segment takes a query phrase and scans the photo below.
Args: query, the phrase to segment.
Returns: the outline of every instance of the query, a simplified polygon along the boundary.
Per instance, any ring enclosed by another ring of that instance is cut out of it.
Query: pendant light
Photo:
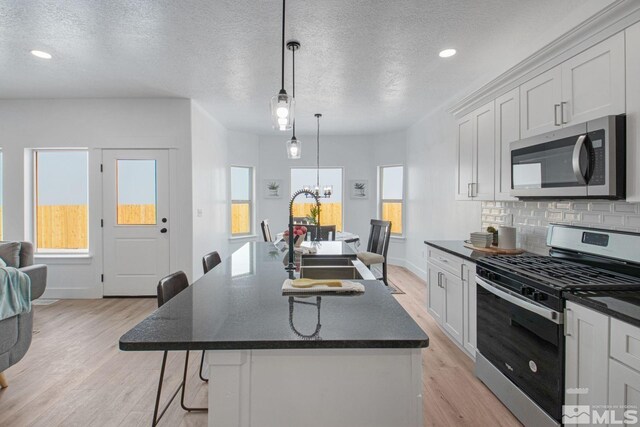
[[[271,112],[273,128],[282,131],[291,130],[294,117],[294,112],[295,102],[294,97],[288,95],[284,87],[285,46],[285,0],[283,0],[282,21],[282,44],[281,67],[281,88],[278,94],[273,96],[271,99]]]
[[[301,141],[298,140],[295,135],[295,118],[292,124],[292,135],[291,139],[287,141],[287,155],[289,159],[301,159]],[[289,41],[287,44],[287,49],[292,51],[292,97],[295,101],[295,53],[300,47],[300,43],[296,41]]]
[[[318,113],[314,114],[317,119],[317,153],[316,184],[312,191],[309,185],[303,188],[308,191],[311,191],[315,194],[316,198],[330,198],[333,192],[333,189],[331,185],[327,185],[321,186],[319,178],[320,164],[319,155],[320,157],[320,149],[319,130],[320,128],[319,121],[322,114]]]

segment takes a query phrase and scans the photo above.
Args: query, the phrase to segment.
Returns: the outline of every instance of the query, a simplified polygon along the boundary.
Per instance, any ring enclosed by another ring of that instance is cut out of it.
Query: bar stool
[[[184,402],[187,378],[187,373],[189,358],[189,352],[187,349],[185,359],[183,377],[182,381],[162,410],[158,416],[158,414],[163,382],[167,359],[168,351],[164,351],[160,374],[156,399],[154,410],[152,426],[156,426],[167,410],[167,409],[181,390],[181,398],[180,403],[182,408],[189,412],[208,412],[208,408],[203,408],[187,407]],[[158,306],[159,308],[189,286],[188,278],[184,272],[180,271],[167,276],[160,280],[157,287],[157,294]]]

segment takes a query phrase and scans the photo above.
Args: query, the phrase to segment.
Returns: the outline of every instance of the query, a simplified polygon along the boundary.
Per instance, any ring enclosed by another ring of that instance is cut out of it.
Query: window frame
[[[339,169],[341,172],[341,180],[340,184],[341,192],[341,198],[340,202],[341,206],[341,216],[342,228],[341,232],[345,232],[345,196],[344,192],[345,172],[344,167],[338,166],[327,166],[318,168],[314,166],[298,166],[294,167],[290,167],[289,176],[289,181],[290,189],[289,200],[294,190],[292,183],[292,170],[297,169],[310,169],[315,171],[317,169],[323,170],[324,169]],[[308,184],[315,184],[315,182],[305,183]],[[322,206],[322,198],[320,198],[320,202]],[[322,215],[320,218],[322,225]]]
[[[384,203],[400,203],[402,210],[401,219],[402,233],[397,233],[391,232],[391,238],[405,238],[406,222],[406,218],[405,200],[406,196],[405,192],[405,188],[406,176],[405,178],[406,169],[404,164],[389,164],[387,165],[382,165],[378,166],[378,216],[382,221],[383,217],[383,207]],[[402,190],[401,188],[402,199],[383,199],[384,175],[384,168],[402,167]]]
[[[254,206],[255,192],[255,170],[254,166],[246,165],[238,165],[234,164],[229,167],[229,197],[230,201],[229,214],[229,234],[231,238],[241,238],[253,236],[255,232],[254,227],[254,220],[255,210]],[[231,177],[231,172],[233,168],[249,169],[249,200],[232,199],[233,192]],[[233,204],[249,204],[249,231],[245,233],[233,233]]]
[[[90,254],[91,242],[91,229],[90,190],[91,186],[90,177],[90,169],[91,161],[89,148],[85,147],[64,147],[62,148],[37,148],[31,149],[31,173],[32,177],[31,190],[31,219],[30,217],[32,235],[31,238],[33,242],[35,256],[66,255],[74,255],[85,256]],[[40,248],[38,242],[38,225],[37,227],[38,217],[38,154],[44,152],[85,152],[87,159],[86,177],[87,187],[87,222],[86,226],[87,242],[87,249],[44,248]]]

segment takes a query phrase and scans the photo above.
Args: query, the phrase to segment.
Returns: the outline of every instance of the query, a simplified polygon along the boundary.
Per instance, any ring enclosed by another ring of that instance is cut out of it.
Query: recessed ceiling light
[[[35,56],[42,59],[51,59],[52,57],[52,55],[46,52],[38,50],[31,50],[30,53]]]
[[[455,55],[457,51],[454,49],[443,49],[439,54],[440,57],[442,58],[446,58],[451,57]]]

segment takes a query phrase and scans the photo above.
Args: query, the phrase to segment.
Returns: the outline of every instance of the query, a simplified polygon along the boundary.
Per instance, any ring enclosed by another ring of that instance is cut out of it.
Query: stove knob
[[[525,296],[531,295],[533,291],[533,289],[525,286],[521,288],[521,294]]]
[[[492,272],[488,272],[487,274],[487,278],[491,280],[495,280],[496,276],[496,274]]]
[[[534,292],[533,295],[533,299],[536,301],[543,301],[547,299],[547,295],[543,293],[539,292]]]

